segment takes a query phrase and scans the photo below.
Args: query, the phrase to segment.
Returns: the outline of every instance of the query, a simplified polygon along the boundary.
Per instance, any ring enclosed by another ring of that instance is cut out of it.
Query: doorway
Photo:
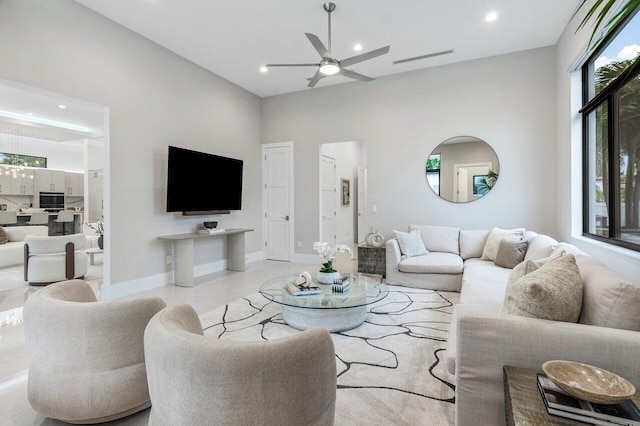
[[[294,239],[294,206],[293,155],[293,142],[284,142],[284,143],[262,144],[263,211],[264,223],[265,259],[270,260],[276,260],[289,262],[293,259]]]
[[[454,176],[453,176],[455,192],[454,200],[457,202],[465,202],[472,201],[482,196],[482,194],[478,194],[476,187],[476,180],[479,178],[486,177],[492,168],[492,162],[487,162],[484,163],[455,164],[453,168]]]

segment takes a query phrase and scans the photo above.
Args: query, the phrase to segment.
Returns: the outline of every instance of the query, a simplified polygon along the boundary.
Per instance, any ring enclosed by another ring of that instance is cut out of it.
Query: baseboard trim
[[[114,284],[101,286],[101,300],[107,300],[121,298],[149,290],[169,285],[173,285],[173,271],[128,281]],[[226,268],[227,260],[223,259],[205,264],[194,266],[194,278],[196,278],[225,270]],[[264,254],[261,250],[257,252],[247,253],[245,256],[246,263],[264,260]]]

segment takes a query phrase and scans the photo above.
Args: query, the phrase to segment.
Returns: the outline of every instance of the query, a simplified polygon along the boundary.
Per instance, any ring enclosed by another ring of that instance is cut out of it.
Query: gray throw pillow
[[[583,294],[583,288],[579,269],[573,255],[565,255],[551,261],[507,286],[502,311],[507,314],[566,322],[577,322],[580,316]]]
[[[494,263],[498,266],[510,269],[512,269],[524,260],[528,245],[528,241],[524,240],[517,236],[512,236],[501,239]]]
[[[0,245],[7,243],[9,240],[9,236],[7,232],[4,228],[0,227]]]
[[[511,285],[511,284],[527,274],[532,272],[538,269],[545,264],[562,256],[566,254],[565,252],[559,252],[554,255],[541,259],[537,260],[525,260],[521,263],[514,267],[510,274],[508,278],[507,286]]]

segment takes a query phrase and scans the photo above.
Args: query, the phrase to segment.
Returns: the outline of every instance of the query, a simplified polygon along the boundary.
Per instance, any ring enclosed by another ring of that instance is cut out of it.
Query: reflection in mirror
[[[486,143],[478,138],[467,136],[459,136],[444,141],[433,150],[426,163],[426,176],[428,184],[437,195],[449,201],[462,203],[476,200],[487,194],[496,184],[499,174],[499,162],[494,150]]]

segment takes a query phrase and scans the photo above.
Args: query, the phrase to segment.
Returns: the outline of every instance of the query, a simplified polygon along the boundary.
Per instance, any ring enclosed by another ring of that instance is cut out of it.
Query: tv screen
[[[236,210],[241,210],[243,171],[243,160],[231,158],[175,147],[169,145],[168,156],[167,201],[167,212],[202,212]]]

